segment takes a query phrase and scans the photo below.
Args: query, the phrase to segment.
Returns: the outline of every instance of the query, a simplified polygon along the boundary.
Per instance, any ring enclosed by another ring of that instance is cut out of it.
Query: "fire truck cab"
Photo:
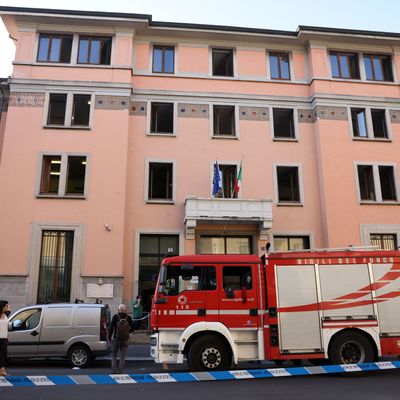
[[[249,255],[196,255],[165,258],[161,267],[151,312],[151,354],[155,361],[161,363],[183,363],[186,356],[190,370],[215,370],[228,369],[232,363],[249,360],[287,360],[306,359],[318,361],[328,359],[333,363],[352,363],[371,362],[382,356],[399,356],[400,349],[400,251],[324,251],[320,252],[300,252],[271,254],[263,259]]]

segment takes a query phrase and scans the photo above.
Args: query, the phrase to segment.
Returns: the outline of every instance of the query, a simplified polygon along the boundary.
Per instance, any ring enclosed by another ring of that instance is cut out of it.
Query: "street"
[[[229,381],[182,382],[176,383],[104,384],[94,384],[90,382],[77,385],[67,385],[11,387],[0,387],[0,399],[5,400],[19,398],[26,400],[50,399],[65,400],[80,398],[101,400],[121,396],[143,400],[156,398],[171,399],[188,399],[194,400],[207,399],[241,399],[245,398],[258,399],[299,399],[322,398],[326,400],[349,399],[378,400],[398,400],[400,391],[400,369],[367,372],[361,375],[352,373],[344,375],[317,375]],[[75,376],[79,375],[84,383],[87,375],[94,376],[110,374],[110,361],[108,356],[96,360],[91,368],[79,370],[72,369],[63,361],[46,361],[42,360],[32,361],[15,361],[9,365],[8,370],[12,377],[27,376]],[[169,366],[156,365],[148,358],[148,346],[144,345],[131,346],[127,359],[125,374],[171,373],[187,371],[187,365]],[[273,364],[244,363],[239,366],[240,369],[272,368]],[[293,367],[289,363],[283,367]]]

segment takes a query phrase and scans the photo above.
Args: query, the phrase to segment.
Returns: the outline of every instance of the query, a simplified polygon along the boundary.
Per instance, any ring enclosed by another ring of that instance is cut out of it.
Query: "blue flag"
[[[222,184],[222,173],[220,169],[217,160],[214,165],[213,187],[212,194],[213,197],[223,197]]]

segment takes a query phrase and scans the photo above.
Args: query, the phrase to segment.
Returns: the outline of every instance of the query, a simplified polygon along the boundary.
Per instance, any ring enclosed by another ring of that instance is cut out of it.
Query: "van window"
[[[21,312],[14,316],[10,322],[12,323],[12,330],[15,331],[29,330],[37,327],[39,323],[41,315],[41,308],[30,309],[21,311]]]
[[[72,323],[72,307],[66,308],[58,307],[56,308],[47,308],[44,317],[44,325],[48,327],[70,327]]]
[[[100,313],[99,308],[89,307],[84,308],[84,307],[75,309],[75,322],[76,326],[99,326],[100,322]]]
[[[241,290],[244,286],[247,290],[252,289],[252,280],[251,267],[223,267],[223,287],[226,291],[228,287],[234,290]]]

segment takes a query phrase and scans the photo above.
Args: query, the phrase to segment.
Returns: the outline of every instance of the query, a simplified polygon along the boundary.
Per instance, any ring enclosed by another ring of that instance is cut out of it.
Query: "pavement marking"
[[[14,376],[0,377],[0,387],[42,386],[61,385],[75,385],[98,384],[106,385],[111,384],[128,384],[161,383],[192,382],[205,381],[228,380],[258,379],[327,374],[342,373],[347,373],[375,371],[381,371],[393,369],[400,369],[400,361],[385,361],[374,363],[318,366],[301,367],[257,369],[204,372],[182,372],[139,374],[104,374],[82,375],[54,376]]]

